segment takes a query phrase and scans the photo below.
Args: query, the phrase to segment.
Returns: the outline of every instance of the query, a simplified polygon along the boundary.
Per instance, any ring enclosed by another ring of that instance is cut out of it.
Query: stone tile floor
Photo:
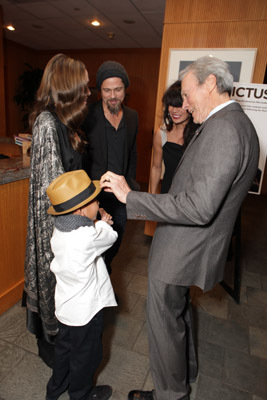
[[[197,381],[191,388],[191,400],[260,400],[267,399],[267,243],[267,204],[265,196],[249,195],[244,204],[242,214],[242,266],[241,301],[238,306],[219,284],[211,291],[203,294],[197,287],[191,289],[194,312],[199,363],[199,375]],[[128,390],[140,388],[150,390],[153,386],[149,370],[149,363],[146,327],[147,261],[151,239],[144,235],[144,222],[136,221],[128,221],[125,235],[121,249],[115,260],[111,277],[120,304],[117,309],[107,309],[105,315],[105,329],[103,337],[104,351],[104,358],[97,375],[97,384],[110,384],[113,388],[112,400],[126,400]],[[45,390],[51,371],[38,356],[35,338],[25,329],[25,310],[18,304],[0,316],[0,400],[40,400],[45,398]],[[68,394],[61,395],[60,400],[68,400]]]

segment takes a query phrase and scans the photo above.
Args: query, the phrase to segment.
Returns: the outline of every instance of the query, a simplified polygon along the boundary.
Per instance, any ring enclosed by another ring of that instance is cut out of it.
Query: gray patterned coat
[[[54,225],[54,217],[47,214],[47,210],[50,204],[46,193],[46,189],[52,180],[64,172],[56,126],[56,118],[49,112],[44,110],[37,118],[34,124],[31,151],[31,167],[29,193],[28,224],[25,263],[25,290],[27,294],[27,308],[31,311],[39,314],[45,334],[54,335],[57,333],[57,322],[54,313],[54,297],[55,279],[53,274],[50,270],[50,263],[53,257],[50,245],[50,240]]]

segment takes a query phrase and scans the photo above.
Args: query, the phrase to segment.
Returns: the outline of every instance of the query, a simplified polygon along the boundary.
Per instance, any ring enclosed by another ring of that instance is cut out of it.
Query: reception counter
[[[0,256],[0,315],[21,299],[24,285],[24,260],[26,239],[27,223],[28,194],[29,182],[29,163],[27,159],[23,158],[20,148],[12,143],[4,142],[0,140],[0,154],[8,155],[11,158],[0,159],[0,215],[1,227]]]

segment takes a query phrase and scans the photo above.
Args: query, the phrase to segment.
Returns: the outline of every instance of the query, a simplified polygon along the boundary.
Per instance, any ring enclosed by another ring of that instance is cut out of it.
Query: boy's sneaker
[[[89,394],[88,399],[89,400],[106,400],[110,398],[112,394],[112,390],[111,386],[107,385],[99,385],[101,386],[97,386],[93,387]]]

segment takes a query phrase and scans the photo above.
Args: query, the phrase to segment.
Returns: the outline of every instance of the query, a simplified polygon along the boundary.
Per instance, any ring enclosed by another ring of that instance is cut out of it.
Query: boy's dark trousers
[[[126,205],[117,200],[117,199],[113,194],[107,193],[102,193],[102,191],[98,197],[100,202],[100,207],[101,207],[112,216],[113,223],[112,228],[118,233],[118,237],[114,244],[104,253],[104,260],[109,274],[111,274],[112,270],[111,264],[114,258],[118,252],[122,241],[125,229],[127,218]]]
[[[68,389],[70,400],[87,400],[89,393],[93,386],[93,376],[102,359],[102,342],[103,320],[103,310],[100,310],[89,323],[83,326],[68,326],[59,322],[59,332],[56,339],[55,346],[55,357],[52,377],[50,379],[47,385],[47,391],[46,400],[57,400],[60,395]]]

